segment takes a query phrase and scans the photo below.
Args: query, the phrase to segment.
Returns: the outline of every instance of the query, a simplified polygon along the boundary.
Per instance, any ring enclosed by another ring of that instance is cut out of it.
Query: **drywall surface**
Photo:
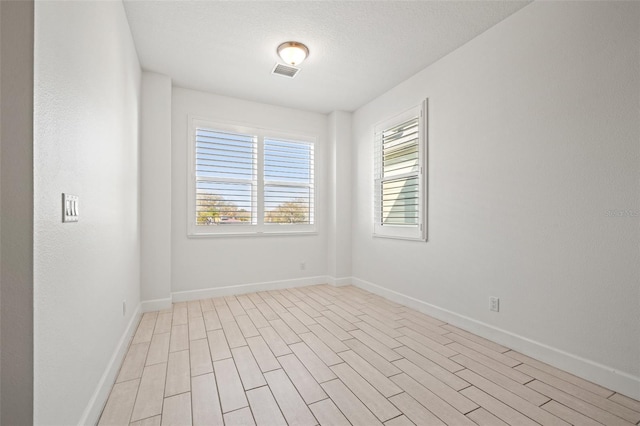
[[[171,85],[171,78],[157,73],[142,72],[142,86],[140,170],[141,176],[141,300],[146,301],[170,298],[171,286]]]
[[[2,413],[2,336],[2,261],[2,233],[1,229],[2,197],[1,185],[2,181],[2,141],[1,135],[2,129],[2,120],[1,111],[2,107],[1,98],[2,59],[1,37],[2,27],[2,10],[0,6],[0,413]]]
[[[334,111],[329,116],[328,176],[327,183],[329,187],[328,212],[328,260],[327,273],[335,285],[350,284],[349,279],[351,275],[351,149],[351,113],[343,111]]]
[[[2,230],[0,237],[0,290],[2,294],[0,302],[0,371],[0,425],[21,425],[33,423],[33,184],[33,23],[34,5],[32,1],[0,2],[0,182],[0,226]]]
[[[353,192],[353,275],[358,278],[602,366],[633,381],[640,377],[640,267],[639,256],[640,168],[639,90],[640,84],[640,4],[632,2],[535,2],[354,113]],[[429,97],[428,224],[429,241],[425,243],[372,238],[372,231],[373,125],[424,100]],[[489,312],[489,296],[500,297],[500,313]]]
[[[327,260],[326,211],[326,146],[328,121],[325,115],[257,103],[174,87],[173,91],[172,116],[172,292],[178,292],[250,284],[271,283],[326,275]],[[317,235],[187,238],[188,166],[189,138],[188,134],[189,116],[194,116],[221,123],[232,122],[260,128],[277,130],[289,133],[315,135],[317,139],[315,150],[316,182],[316,209]],[[306,268],[302,270],[299,263],[306,263]]]
[[[35,93],[34,140],[35,200],[34,212],[35,336],[35,385],[34,424],[71,425],[79,422],[139,302],[140,288],[140,252],[138,166],[140,87],[141,72],[123,7],[122,2],[37,2],[35,10]],[[79,222],[61,224],[61,195],[64,191],[79,196]],[[127,314],[123,315],[122,300],[127,302]]]

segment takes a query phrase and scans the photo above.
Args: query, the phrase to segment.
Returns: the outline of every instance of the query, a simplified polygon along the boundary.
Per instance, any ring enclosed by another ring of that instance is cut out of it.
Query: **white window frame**
[[[374,182],[373,205],[373,220],[374,224],[373,235],[375,237],[420,241],[427,241],[427,161],[428,141],[427,137],[428,129],[428,99],[425,99],[419,106],[411,108],[374,126]],[[417,174],[418,182],[418,222],[417,226],[383,225],[381,221],[381,214],[376,213],[382,208],[380,191],[382,190],[382,159],[381,132],[418,116],[419,128],[418,132],[419,158],[419,165]]]
[[[264,190],[265,186],[264,171],[264,138],[292,142],[301,142],[311,144],[314,151],[314,158],[317,159],[317,137],[313,135],[296,134],[282,131],[249,126],[242,124],[230,122],[223,123],[200,117],[190,116],[189,121],[187,142],[189,147],[187,218],[187,236],[191,238],[228,236],[252,236],[303,235],[316,234],[318,221],[317,206],[318,189],[316,184],[318,169],[316,160],[314,160],[313,177],[311,186],[313,190],[313,215],[311,224],[290,224],[264,223]],[[256,224],[226,224],[222,226],[198,226],[196,216],[196,132],[197,128],[207,128],[213,130],[257,136],[257,155],[256,176],[254,192],[255,208],[252,215],[255,219]],[[294,183],[290,186],[299,186]]]

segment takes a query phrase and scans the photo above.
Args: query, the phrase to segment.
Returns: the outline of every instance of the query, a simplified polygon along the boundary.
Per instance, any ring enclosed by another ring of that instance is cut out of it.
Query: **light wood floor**
[[[144,314],[127,354],[100,420],[100,425],[287,425],[444,425],[634,425],[640,423],[640,403],[418,312],[352,286],[336,288],[322,285],[173,304],[172,310]]]

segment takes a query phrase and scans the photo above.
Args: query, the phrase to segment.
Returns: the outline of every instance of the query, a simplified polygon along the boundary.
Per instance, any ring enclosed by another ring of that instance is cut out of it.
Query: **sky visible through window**
[[[196,207],[199,225],[206,225],[223,223],[246,224],[255,224],[257,220],[257,207],[258,191],[262,189],[262,197],[264,201],[264,223],[313,223],[313,144],[265,138],[263,144],[263,161],[258,162],[258,137],[251,135],[232,133],[199,128],[196,132]],[[257,188],[258,166],[260,162],[263,167],[264,188]]]

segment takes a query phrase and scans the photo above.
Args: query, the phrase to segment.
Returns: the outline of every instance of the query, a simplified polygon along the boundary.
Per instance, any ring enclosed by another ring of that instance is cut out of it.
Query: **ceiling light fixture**
[[[309,54],[309,49],[303,44],[299,42],[292,41],[288,41],[278,46],[277,52],[284,62],[290,65],[296,66],[303,62]]]

